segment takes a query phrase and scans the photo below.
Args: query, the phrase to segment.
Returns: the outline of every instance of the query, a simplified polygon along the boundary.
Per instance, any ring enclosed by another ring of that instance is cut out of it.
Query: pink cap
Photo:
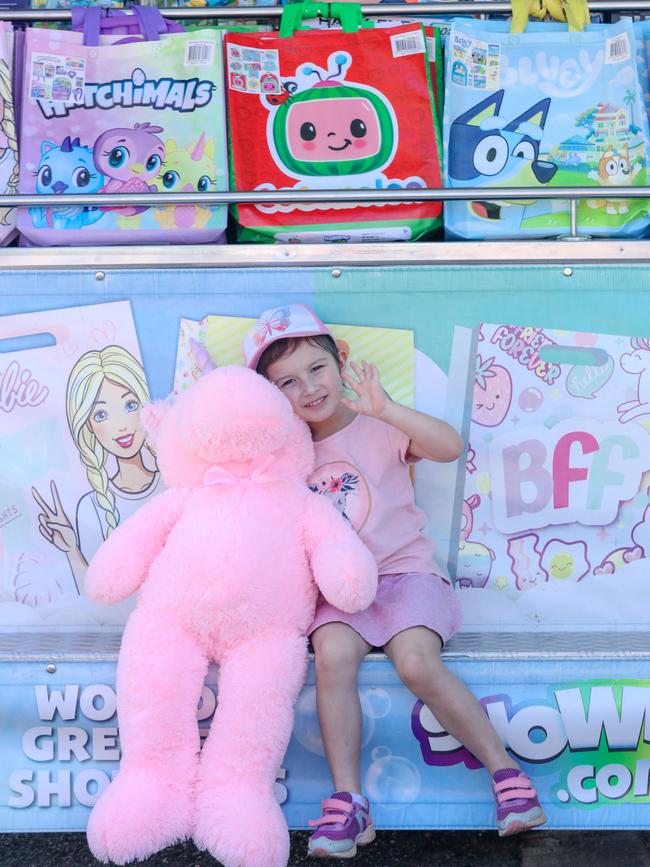
[[[281,339],[325,335],[332,336],[329,330],[310,308],[302,304],[291,304],[280,307],[272,308],[263,312],[246,336],[243,345],[243,352],[246,364],[250,369],[256,369],[260,357],[271,344]]]

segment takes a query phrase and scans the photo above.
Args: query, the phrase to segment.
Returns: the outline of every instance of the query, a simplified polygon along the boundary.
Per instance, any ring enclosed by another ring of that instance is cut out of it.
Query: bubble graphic
[[[315,687],[305,687],[302,692],[295,707],[293,734],[303,748],[314,755],[325,756],[325,752],[318,719]],[[374,716],[367,712],[362,703],[363,719],[363,724],[361,746],[366,746],[373,736],[375,727]]]
[[[419,771],[413,763],[403,757],[393,756],[391,750],[386,747],[376,747],[371,753],[373,761],[368,770],[365,777],[365,786],[369,799],[384,804],[405,804],[413,803],[418,797],[421,787],[421,777]]]
[[[543,395],[540,389],[533,387],[529,387],[522,391],[519,396],[518,403],[522,411],[527,412],[534,412],[540,408],[544,399]]]
[[[378,688],[370,688],[363,691],[360,696],[363,713],[372,719],[380,719],[386,717],[390,712],[392,706],[392,702],[389,694],[386,690]]]
[[[320,756],[325,755],[316,709],[316,687],[305,687],[302,692],[295,707],[295,715],[293,733],[297,740],[308,752]]]

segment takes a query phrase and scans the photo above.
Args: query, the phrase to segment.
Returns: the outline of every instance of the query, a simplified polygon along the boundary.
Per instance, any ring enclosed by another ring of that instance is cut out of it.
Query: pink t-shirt
[[[309,478],[309,486],[313,491],[329,497],[337,508],[350,523],[376,558],[380,575],[413,572],[433,572],[433,545],[423,532],[427,517],[415,504],[407,457],[409,438],[395,428],[375,418],[358,415],[348,426],[315,444],[316,468]]]

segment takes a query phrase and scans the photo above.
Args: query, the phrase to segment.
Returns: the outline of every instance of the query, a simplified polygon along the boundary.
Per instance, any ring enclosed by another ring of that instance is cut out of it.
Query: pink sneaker
[[[361,803],[354,799],[350,792],[337,792],[322,802],[323,813],[318,819],[309,821],[309,825],[316,828],[309,839],[308,848],[309,854],[314,857],[331,858],[352,858],[357,854],[357,846],[363,846],[372,842],[376,835],[370,816],[369,806],[366,799]]]
[[[516,834],[544,824],[547,820],[534,788],[529,777],[519,769],[505,768],[496,771],[493,776],[493,789],[497,804],[497,829],[500,837]]]

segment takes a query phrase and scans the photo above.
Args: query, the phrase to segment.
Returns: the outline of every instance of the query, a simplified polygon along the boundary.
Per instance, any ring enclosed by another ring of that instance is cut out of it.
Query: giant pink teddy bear
[[[120,772],[93,808],[88,827],[88,844],[97,858],[124,864],[191,836],[227,867],[283,867],[289,858],[289,834],[274,794],[274,782],[291,735],[294,705],[306,671],[306,638],[319,588],[326,599],[344,611],[361,610],[373,600],[377,581],[375,560],[327,499],[310,493],[305,483],[315,460],[308,428],[294,416],[288,402],[276,387],[246,368],[225,367],[207,374],[171,407],[145,407],[140,416],[152,439],[167,489],[118,527],[96,554],[87,573],[86,588],[91,600],[114,604],[140,589],[137,606],[125,629],[117,671],[118,710],[122,756]],[[219,664],[218,705],[207,741],[200,752],[196,712],[210,660]]]

